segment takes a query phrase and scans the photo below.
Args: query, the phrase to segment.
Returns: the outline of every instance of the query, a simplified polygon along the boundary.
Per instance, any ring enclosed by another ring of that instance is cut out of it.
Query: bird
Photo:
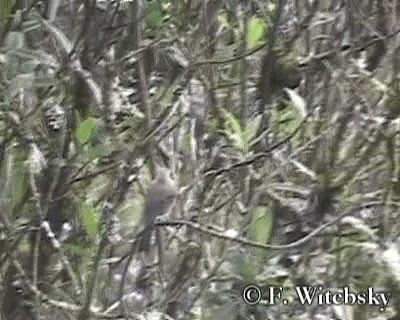
[[[144,213],[144,222],[145,224],[144,229],[141,234],[141,238],[139,244],[139,251],[148,252],[150,251],[151,243],[151,239],[154,229],[154,223],[157,216],[165,214],[167,212],[178,192],[177,188],[169,176],[169,171],[164,168],[158,169],[158,171],[155,179],[149,184]],[[159,235],[156,234],[157,241],[159,241]]]

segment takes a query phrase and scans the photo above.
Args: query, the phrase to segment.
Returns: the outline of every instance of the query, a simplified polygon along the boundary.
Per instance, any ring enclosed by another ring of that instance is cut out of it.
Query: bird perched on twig
[[[139,245],[139,251],[149,252],[151,245],[151,239],[154,229],[154,223],[157,216],[165,214],[168,210],[178,192],[177,188],[169,176],[169,171],[163,168],[158,170],[157,176],[150,184],[147,194],[144,216],[145,228],[142,233]],[[156,229],[156,238],[159,243],[159,231]]]

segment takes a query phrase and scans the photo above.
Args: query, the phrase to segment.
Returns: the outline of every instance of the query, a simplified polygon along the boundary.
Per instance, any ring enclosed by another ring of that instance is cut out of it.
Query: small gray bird
[[[151,182],[148,191],[144,215],[145,227],[143,231],[139,245],[139,251],[149,252],[150,248],[151,239],[154,229],[154,221],[157,216],[165,214],[168,210],[178,192],[176,187],[169,177],[169,172],[164,169],[159,169],[156,178]],[[156,230],[157,242],[159,239],[158,230]]]

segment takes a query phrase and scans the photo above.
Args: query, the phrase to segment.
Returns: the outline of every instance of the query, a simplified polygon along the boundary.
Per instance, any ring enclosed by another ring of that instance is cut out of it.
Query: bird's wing
[[[157,197],[153,197],[149,196],[147,200],[145,214],[145,218],[146,226],[148,226],[154,223],[154,221],[155,217],[159,215],[164,213],[165,208],[166,204],[166,201]]]

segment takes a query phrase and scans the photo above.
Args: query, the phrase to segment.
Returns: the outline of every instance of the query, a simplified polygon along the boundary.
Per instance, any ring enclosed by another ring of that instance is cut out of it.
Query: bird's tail
[[[150,250],[150,245],[153,228],[152,226],[147,226],[142,232],[142,234],[139,241],[139,247],[138,251],[141,252],[149,252]]]

